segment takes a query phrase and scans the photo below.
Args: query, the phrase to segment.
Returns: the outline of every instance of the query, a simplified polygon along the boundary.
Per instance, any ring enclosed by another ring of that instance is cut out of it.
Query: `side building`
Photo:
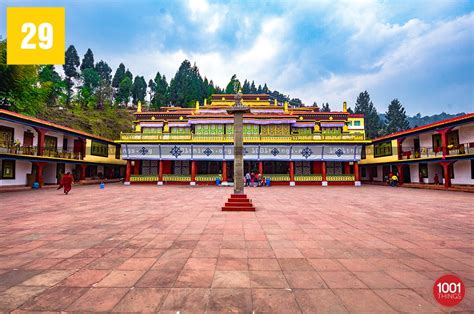
[[[289,108],[287,103],[281,104],[271,100],[267,94],[243,94],[243,105],[250,107],[250,113],[244,115],[244,172],[261,173],[274,184],[298,185],[305,184],[318,184],[323,185],[346,184],[359,185],[358,170],[358,163],[361,157],[362,145],[371,142],[365,140],[364,119],[363,115],[349,114],[345,104],[340,112],[321,112],[318,107]],[[196,103],[195,108],[165,107],[157,111],[143,111],[140,105],[135,114],[136,119],[133,133],[122,133],[117,143],[122,145],[122,158],[127,161],[126,183],[151,182],[161,184],[167,183],[206,184],[212,183],[219,177],[224,184],[234,180],[233,173],[233,117],[225,110],[234,104],[234,94],[216,94],[211,96],[211,105],[205,99],[202,106]]]
[[[372,181],[381,182],[386,181],[390,172],[398,174],[400,183],[418,183],[425,184],[438,182],[449,188],[452,184],[467,185],[474,185],[474,112],[464,115],[381,137],[372,140],[372,144],[365,146],[362,153],[361,168],[361,179],[365,181]]]
[[[77,130],[13,112],[0,109],[0,187],[11,186],[31,186],[36,181],[42,186],[46,184],[57,184],[62,175],[67,172],[71,172],[76,180],[97,179],[111,179],[123,177],[125,173],[125,166],[126,162],[121,159],[120,152],[120,145],[111,140]]]

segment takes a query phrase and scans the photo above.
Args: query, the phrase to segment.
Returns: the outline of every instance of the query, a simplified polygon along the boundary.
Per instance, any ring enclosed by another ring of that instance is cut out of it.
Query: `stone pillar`
[[[244,175],[243,154],[243,112],[236,112],[234,115],[234,194],[244,194],[244,186],[243,179]]]
[[[159,160],[159,168],[158,179],[158,183],[156,184],[160,185],[163,185],[163,161],[161,160]]]
[[[289,161],[289,172],[290,182],[290,186],[295,186],[294,173],[294,161]]]
[[[354,171],[354,185],[357,186],[361,186],[360,176],[359,167],[358,161],[354,161],[353,165]]]
[[[224,161],[222,163],[222,180],[223,184],[224,182],[226,183],[228,179],[227,176],[227,163],[228,162]]]
[[[191,180],[190,185],[196,185],[196,161],[192,160],[194,161],[191,161]]]
[[[131,169],[132,168],[131,164],[131,160],[127,160],[126,171],[125,175],[125,179],[124,184],[126,185],[130,185]]]
[[[322,161],[322,186],[328,186],[327,178],[327,174],[326,163],[325,161]]]

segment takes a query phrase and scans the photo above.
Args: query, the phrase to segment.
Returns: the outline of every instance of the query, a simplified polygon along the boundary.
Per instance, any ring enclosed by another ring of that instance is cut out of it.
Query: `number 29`
[[[53,26],[49,23],[41,23],[38,27],[38,38],[39,42],[38,44],[41,49],[47,50],[53,47]],[[22,33],[28,33],[24,38],[21,43],[21,49],[25,49],[28,50],[32,49],[36,49],[36,44],[30,42],[35,35],[37,30],[35,24],[27,22],[23,24],[21,29]]]

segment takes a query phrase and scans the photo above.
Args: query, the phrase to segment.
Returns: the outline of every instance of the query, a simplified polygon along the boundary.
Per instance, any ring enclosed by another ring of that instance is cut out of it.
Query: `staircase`
[[[246,194],[231,194],[231,196],[222,208],[222,211],[255,211],[255,207],[253,205],[251,200],[247,198]]]

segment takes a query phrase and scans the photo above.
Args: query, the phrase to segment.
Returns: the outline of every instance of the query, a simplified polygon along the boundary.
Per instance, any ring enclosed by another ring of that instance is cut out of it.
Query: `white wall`
[[[470,143],[474,142],[474,123],[466,125],[464,125],[460,126],[458,129],[459,139],[459,143],[461,144]]]
[[[474,185],[474,181],[471,177],[471,160],[459,160],[454,163],[453,168],[454,166],[454,179],[450,180],[452,184],[465,184]]]
[[[433,146],[433,144],[432,135],[436,133],[430,132],[429,133],[421,134],[419,135],[420,143],[420,147],[423,148],[432,148]]]
[[[21,146],[22,144],[23,146],[24,132],[29,131],[34,134],[33,142],[33,146],[37,145],[38,138],[37,133],[32,127],[20,124],[7,121],[3,120],[0,120],[0,125],[2,126],[9,127],[14,129],[14,139],[12,140],[16,141],[19,140]]]
[[[26,185],[27,183],[27,174],[30,174],[31,172],[32,167],[32,163],[28,161],[20,160],[16,160],[15,165],[15,179],[9,180],[11,179],[5,180],[0,179],[0,186],[11,186]],[[2,159],[0,159],[0,169],[2,164]]]
[[[418,163],[413,163],[408,165],[410,170],[410,179],[412,183],[418,183],[420,182],[419,173],[419,167]]]

